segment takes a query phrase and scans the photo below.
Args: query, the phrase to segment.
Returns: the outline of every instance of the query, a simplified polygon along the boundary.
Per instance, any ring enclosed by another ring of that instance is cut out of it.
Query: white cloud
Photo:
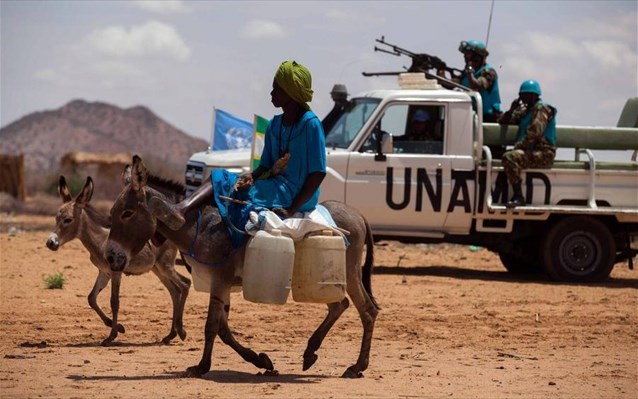
[[[138,8],[148,11],[161,14],[182,13],[186,13],[190,11],[188,7],[182,1],[176,0],[135,0],[130,2],[130,4]]]
[[[110,55],[122,57],[129,56],[167,56],[182,61],[186,60],[190,55],[191,50],[182,39],[174,27],[157,21],[150,21],[143,25],[133,26],[128,31],[125,27],[119,26],[111,26],[106,28],[94,30],[88,37],[88,43],[100,52]]]
[[[509,73],[514,73],[520,77],[525,77],[522,79],[528,79],[534,76],[539,67],[534,61],[533,59],[525,58],[520,55],[516,55],[508,57],[504,60],[502,64],[505,70]]]
[[[602,40],[598,41],[584,41],[582,44],[585,50],[603,67],[614,67],[635,64],[637,57],[636,51],[631,49],[627,44],[608,40]]]
[[[628,13],[628,14],[596,19],[590,18],[585,18],[577,23],[569,25],[564,31],[571,36],[595,39],[599,39],[603,38],[612,39],[628,42],[636,42],[636,14]]]
[[[579,45],[572,40],[568,38],[556,35],[550,35],[542,33],[530,32],[525,36],[527,36],[526,40],[529,45],[528,51],[541,56],[554,57],[560,56],[565,57],[574,57],[579,55],[582,51]]]
[[[46,68],[46,69],[39,70],[34,73],[33,77],[37,80],[38,80],[55,83],[58,79],[58,75],[54,70],[50,68]]]
[[[339,21],[348,21],[352,18],[352,14],[345,11],[346,10],[338,9],[328,9],[325,14],[327,18]]]
[[[142,70],[133,65],[127,63],[114,61],[108,61],[106,62],[97,62],[90,65],[89,69],[97,75],[113,77],[134,78],[141,78],[145,76]]]
[[[274,38],[282,38],[286,36],[286,33],[282,26],[277,23],[272,21],[262,20],[251,20],[242,28],[241,33],[242,36],[251,39]]]

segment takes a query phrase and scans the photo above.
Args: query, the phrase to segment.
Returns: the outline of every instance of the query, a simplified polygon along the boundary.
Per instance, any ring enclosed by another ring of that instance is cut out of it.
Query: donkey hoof
[[[311,354],[313,355],[305,356],[304,355],[303,367],[303,371],[307,371],[309,368],[313,366],[316,361],[317,361],[318,357],[316,354]]]
[[[198,366],[194,366],[188,367],[186,371],[181,375],[185,378],[201,378],[202,376],[208,372],[208,370],[204,370],[201,366],[197,365]]]
[[[267,354],[263,353],[259,353],[258,357],[259,359],[259,367],[263,368],[267,370],[272,371],[274,370],[274,366]]]
[[[180,338],[182,341],[185,340],[187,336],[187,332],[185,330],[181,329],[178,332],[178,334]]]
[[[360,371],[356,371],[352,368],[354,367],[352,366],[345,371],[341,377],[342,378],[361,378],[364,376],[362,372]]]
[[[125,333],[125,329],[123,325],[118,323],[117,326],[117,331],[120,333]],[[105,325],[110,328],[114,327],[113,326],[113,322],[110,318],[105,321]]]
[[[101,346],[110,346],[112,345],[114,340],[115,340],[116,336],[109,336],[101,342]]]
[[[164,337],[161,341],[162,344],[165,345],[170,345],[171,341],[176,335],[177,334],[169,334],[168,336]]]

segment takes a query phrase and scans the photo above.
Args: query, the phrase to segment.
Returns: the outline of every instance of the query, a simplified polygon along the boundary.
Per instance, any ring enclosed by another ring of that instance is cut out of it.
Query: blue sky
[[[269,117],[279,112],[270,102],[269,94],[275,69],[283,59],[296,59],[312,71],[315,94],[311,107],[322,118],[332,106],[329,93],[334,83],[344,83],[352,94],[373,88],[396,87],[396,78],[364,78],[360,72],[398,70],[410,64],[409,59],[374,52],[375,38],[385,35],[386,40],[413,51],[438,55],[454,67],[463,67],[462,56],[457,50],[460,40],[472,39],[486,40],[491,1],[317,1],[313,2],[183,1],[4,1],[0,2],[1,122],[2,127],[29,113],[59,107],[74,99],[108,102],[123,107],[145,105],[167,121],[191,135],[209,140],[213,106],[249,120],[254,113]],[[558,124],[615,126],[626,98],[638,96],[638,1],[495,1],[489,41],[490,62],[499,72],[502,101],[507,108],[523,80],[531,78],[541,82],[545,100],[559,108]]]

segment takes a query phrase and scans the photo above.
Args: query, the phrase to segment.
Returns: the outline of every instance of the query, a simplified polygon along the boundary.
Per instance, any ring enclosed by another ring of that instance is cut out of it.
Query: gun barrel
[[[402,71],[400,72],[362,72],[362,75],[366,77],[377,76],[395,76],[405,72]]]
[[[390,51],[385,49],[380,48],[376,46],[375,46],[374,50],[377,51],[390,54],[393,55],[398,56],[402,55],[399,53],[394,51]]]

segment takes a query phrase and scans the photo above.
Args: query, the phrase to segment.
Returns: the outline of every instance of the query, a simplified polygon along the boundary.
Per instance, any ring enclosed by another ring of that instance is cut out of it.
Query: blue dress
[[[288,208],[301,190],[309,174],[316,172],[326,173],[326,156],[324,132],[320,120],[312,111],[306,111],[299,121],[291,126],[283,126],[283,114],[277,115],[270,121],[266,131],[264,147],[259,165],[269,170],[273,168],[277,160],[286,153],[290,154],[287,166],[277,175],[271,178],[255,180],[250,189],[234,192],[233,187],[239,175],[220,169],[214,170],[211,175],[211,180],[214,190],[214,199],[222,217],[242,231],[247,221],[249,213],[253,208]],[[317,188],[312,197],[297,210],[304,213],[313,210],[318,202],[321,189]],[[231,226],[227,226],[236,247],[243,245],[245,237]],[[243,206],[221,200],[219,194],[250,202],[250,206]]]
[[[316,172],[326,173],[326,156],[324,132],[320,120],[312,111],[306,111],[297,123],[291,126],[283,126],[283,114],[275,116],[270,122],[266,131],[264,147],[261,158],[260,165],[267,169],[272,169],[279,158],[288,151],[290,155],[287,166],[281,173],[271,179],[256,180],[250,190],[250,196],[254,204],[268,208],[280,207],[285,208],[289,207],[294,199],[299,193],[309,174]],[[313,210],[318,202],[320,190],[318,187],[312,197],[298,209],[302,212]]]

